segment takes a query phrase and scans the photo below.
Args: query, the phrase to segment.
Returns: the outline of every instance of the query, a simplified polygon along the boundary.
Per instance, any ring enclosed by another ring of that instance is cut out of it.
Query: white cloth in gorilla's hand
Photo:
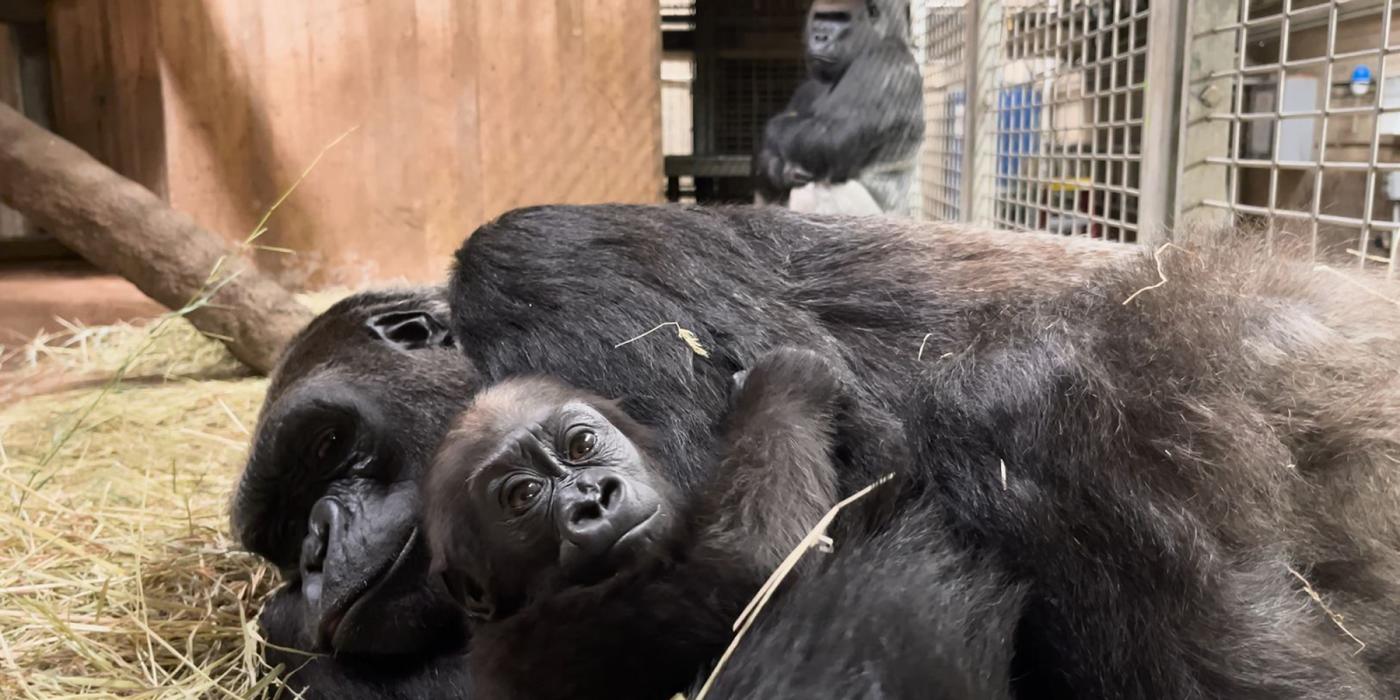
[[[841,214],[861,216],[879,215],[884,212],[867,189],[860,183],[853,179],[839,184],[816,182],[792,190],[789,196],[789,208],[799,212],[823,214]]]

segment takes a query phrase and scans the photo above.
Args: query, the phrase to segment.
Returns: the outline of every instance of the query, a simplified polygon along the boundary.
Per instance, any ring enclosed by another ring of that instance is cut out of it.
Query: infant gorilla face
[[[646,432],[612,403],[550,380],[534,378],[506,381],[480,393],[447,436],[425,484],[426,526],[436,569],[442,570],[450,588],[475,616],[489,619],[508,615],[528,600],[548,595],[564,587],[588,585],[663,554],[679,520],[670,485],[651,468],[641,446]]]

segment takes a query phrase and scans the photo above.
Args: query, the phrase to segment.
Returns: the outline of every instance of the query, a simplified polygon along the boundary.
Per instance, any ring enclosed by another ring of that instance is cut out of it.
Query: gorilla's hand
[[[783,173],[783,180],[785,187],[790,189],[800,187],[813,182],[815,178],[812,173],[802,166],[790,162],[784,164]]]
[[[790,188],[784,184],[785,163],[778,152],[770,148],[764,147],[756,157],[755,170],[756,177],[759,181],[760,191],[765,195],[771,198],[779,198]]]
[[[748,392],[750,403],[768,406],[789,403],[800,406],[812,415],[832,415],[844,412],[850,405],[852,393],[842,375],[841,369],[819,353],[805,349],[782,347],[761,355],[751,369],[735,374],[734,382],[741,395]]]

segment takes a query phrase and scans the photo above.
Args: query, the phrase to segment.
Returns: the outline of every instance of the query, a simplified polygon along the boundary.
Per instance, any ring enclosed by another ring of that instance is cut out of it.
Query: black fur
[[[450,292],[455,333],[480,340],[464,349],[490,381],[538,371],[609,397],[657,431],[665,452],[655,460],[689,499],[701,499],[712,436],[723,415],[731,375],[766,350],[785,344],[812,348],[851,377],[860,410],[843,436],[838,490],[846,494],[906,459],[900,445],[912,446],[914,470],[898,490],[930,532],[946,532],[951,550],[1001,571],[1026,594],[1014,649],[1014,696],[1304,698],[1393,697],[1400,689],[1395,663],[1400,616],[1396,547],[1400,540],[1400,379],[1396,308],[1363,302],[1331,276],[1269,257],[1245,244],[1163,252],[1167,283],[1126,299],[1162,279],[1153,261],[1085,243],[1080,251],[1045,237],[866,219],[806,218],[779,211],[602,206],[519,209],[478,230],[459,252]],[[684,590],[644,591],[633,604],[661,620],[590,633],[584,650],[625,665],[625,650],[655,644],[713,645],[726,634],[702,581]],[[590,614],[582,607],[537,618],[535,634],[583,640],[585,630],[553,629],[551,621]],[[711,356],[702,358],[667,329],[617,347],[663,322],[693,331]],[[1362,651],[1306,592],[1305,578],[1366,644]]]
[[[998,700],[1011,698],[1011,658],[1017,621],[1021,613],[1025,590],[984,562],[978,562],[952,548],[937,531],[927,527],[927,517],[915,511],[873,537],[838,538],[833,554],[808,551],[805,561],[817,566],[762,610],[724,666],[716,671],[706,700],[838,698],[856,700],[915,698],[931,700]],[[695,699],[704,684],[698,682],[686,696]]]
[[[440,435],[476,387],[475,374],[447,333],[446,305],[440,288],[369,292],[346,298],[315,319],[288,346],[273,376],[253,441],[250,457],[233,502],[232,527],[244,546],[282,567],[286,583],[266,603],[259,619],[268,642],[267,659],[292,674],[288,684],[314,698],[367,698],[466,697],[465,617],[436,577],[428,578],[429,552],[417,532],[418,506],[416,479],[424,472]],[[320,461],[315,455],[327,430],[337,431]]]

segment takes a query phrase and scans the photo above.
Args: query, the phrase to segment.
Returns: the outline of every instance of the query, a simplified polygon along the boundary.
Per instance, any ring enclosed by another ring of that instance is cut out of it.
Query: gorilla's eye
[[[354,433],[345,425],[332,425],[321,428],[307,444],[305,453],[309,468],[317,470],[332,470],[338,468],[346,461],[353,446],[351,437]]]
[[[585,429],[578,429],[568,436],[566,446],[567,458],[571,461],[579,461],[589,456],[597,446],[597,434],[591,430]]]
[[[519,479],[508,486],[505,495],[506,505],[513,512],[518,514],[526,511],[543,490],[543,483],[537,479]]]
[[[336,452],[339,445],[340,437],[336,428],[332,427],[322,430],[317,436],[313,444],[313,457],[316,464],[323,465]]]

